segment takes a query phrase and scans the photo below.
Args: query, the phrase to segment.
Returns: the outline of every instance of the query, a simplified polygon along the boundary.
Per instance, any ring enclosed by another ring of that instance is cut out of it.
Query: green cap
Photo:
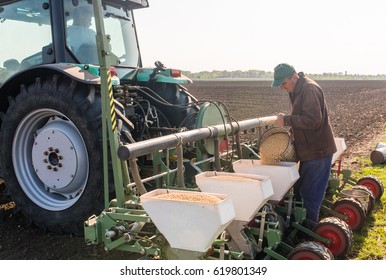
[[[295,73],[295,70],[293,66],[286,63],[281,63],[274,68],[274,80],[272,83],[272,87],[276,87],[281,86],[284,81],[284,79],[290,76],[291,76],[291,74]]]

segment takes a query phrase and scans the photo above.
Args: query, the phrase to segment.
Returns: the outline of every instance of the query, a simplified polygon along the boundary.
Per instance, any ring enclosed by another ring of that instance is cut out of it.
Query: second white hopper
[[[198,174],[195,177],[197,186],[204,192],[217,193],[221,193],[230,195],[234,206],[236,215],[235,220],[244,221],[250,221],[273,194],[273,189],[271,181],[269,177],[256,175],[209,171]]]
[[[297,164],[294,162],[280,162],[276,165],[262,165],[260,160],[247,159],[244,159],[233,162],[233,168],[236,173],[242,173],[258,175],[267,176],[271,179],[274,193],[270,199],[271,200],[281,200],[299,178],[299,174]]]

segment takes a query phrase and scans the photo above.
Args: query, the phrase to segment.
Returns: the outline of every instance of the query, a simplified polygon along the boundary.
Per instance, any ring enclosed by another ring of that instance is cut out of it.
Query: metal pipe
[[[240,158],[242,158],[242,150],[240,140],[240,132],[239,132],[235,135],[236,137],[235,136],[236,140],[236,146],[237,156]]]
[[[184,179],[184,175],[183,156],[183,149],[182,145],[178,145],[176,148],[177,156],[177,185],[180,187],[185,187]]]
[[[146,179],[141,179],[141,182],[144,183],[166,176],[166,175],[174,173],[178,171],[177,168],[176,169],[168,170],[166,173],[166,171],[162,173],[149,177],[145,178]],[[136,186],[136,183],[134,182],[128,184],[128,187],[131,187]]]
[[[165,149],[185,143],[212,138],[225,135],[225,133],[236,133],[240,131],[247,130],[265,125],[275,124],[276,116],[268,116],[270,117],[255,118],[231,123],[233,124],[224,124],[195,129],[173,134],[150,139],[134,143],[123,145],[118,148],[118,157],[122,160],[127,160],[130,158],[134,158],[149,154],[155,151]]]
[[[216,137],[214,139],[213,145],[214,143],[214,154],[215,166],[215,170],[217,171],[221,171],[221,165],[219,151],[219,139],[220,138]]]
[[[138,160],[136,159],[129,159],[129,167],[135,183],[137,187],[140,194],[142,195],[146,193],[147,193],[147,191],[143,184],[142,180],[141,179],[136,161]]]
[[[199,166],[201,164],[203,164],[209,162],[214,162],[214,157],[209,157],[207,158],[206,158],[202,160],[194,162],[194,165]],[[222,153],[222,155],[226,155],[226,153]]]
[[[173,169],[148,177],[141,179],[141,182],[144,183],[160,178],[165,177],[165,176],[173,173],[182,172],[183,175],[182,169],[183,171],[184,169],[185,168],[178,167],[174,169]],[[215,158],[214,156],[192,163],[196,166],[198,166],[201,164],[208,162],[215,162]],[[128,184],[127,187],[131,187],[136,186],[136,182],[132,182]],[[225,156],[229,153],[226,152],[224,152],[219,154],[220,158],[221,156]],[[249,152],[254,153],[253,149],[252,151],[247,145],[246,147],[251,151]],[[218,170],[216,171],[221,171],[219,170]]]

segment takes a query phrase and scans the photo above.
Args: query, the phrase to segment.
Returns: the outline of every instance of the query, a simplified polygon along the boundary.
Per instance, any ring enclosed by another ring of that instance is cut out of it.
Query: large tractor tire
[[[99,214],[103,208],[103,172],[101,144],[101,105],[100,94],[96,92],[94,87],[83,84],[62,76],[39,77],[33,84],[21,86],[21,91],[14,99],[10,99],[9,109],[3,117],[0,138],[1,153],[0,160],[1,171],[5,182],[7,192],[12,198],[16,205],[16,209],[24,214],[29,222],[43,229],[59,233],[72,233],[78,235],[83,235],[83,222],[94,214]]]

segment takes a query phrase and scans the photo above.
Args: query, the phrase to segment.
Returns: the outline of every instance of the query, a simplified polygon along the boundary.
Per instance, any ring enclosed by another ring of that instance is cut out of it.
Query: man
[[[84,7],[79,7],[75,9],[74,8],[73,21],[72,25],[67,27],[67,42],[70,47],[81,63],[97,63],[96,40],[96,33],[94,30],[90,29],[92,20],[92,11]]]
[[[274,69],[274,79],[272,86],[277,87],[288,92],[291,105],[291,114],[287,115],[280,113],[277,116],[277,124],[290,127],[294,140],[294,144],[298,159],[300,161],[299,172],[300,177],[294,186],[295,199],[302,199],[306,210],[307,218],[315,223],[319,222],[319,211],[326,192],[332,164],[332,156],[337,150],[331,125],[329,119],[327,106],[322,88],[316,82],[305,76],[303,72],[296,73],[294,67],[286,63],[278,64]]]

